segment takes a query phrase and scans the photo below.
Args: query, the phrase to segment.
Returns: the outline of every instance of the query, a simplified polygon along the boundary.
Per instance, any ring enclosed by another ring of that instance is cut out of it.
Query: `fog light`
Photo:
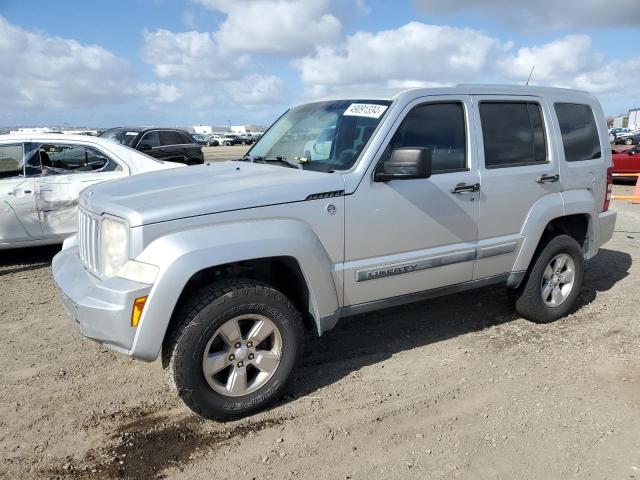
[[[144,296],[135,299],[133,305],[131,317],[131,326],[135,328],[138,326],[145,304],[147,300],[148,296]]]

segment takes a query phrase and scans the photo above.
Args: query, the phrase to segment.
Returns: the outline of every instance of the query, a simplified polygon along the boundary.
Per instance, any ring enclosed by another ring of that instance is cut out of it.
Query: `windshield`
[[[269,159],[281,158],[301,164],[304,169],[324,171],[346,170],[352,167],[391,103],[387,101],[369,100],[342,100],[306,104],[289,110],[260,138],[248,154],[250,157]]]
[[[139,131],[123,129],[112,129],[104,132],[99,136],[127,146],[131,146],[136,138],[140,132]]]

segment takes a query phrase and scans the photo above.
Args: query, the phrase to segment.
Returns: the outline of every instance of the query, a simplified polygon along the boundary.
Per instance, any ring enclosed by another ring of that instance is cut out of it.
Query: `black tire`
[[[164,347],[163,358],[168,359],[168,375],[180,398],[192,411],[205,418],[226,421],[246,416],[264,408],[282,395],[292,377],[302,353],[304,338],[301,316],[287,297],[270,286],[252,280],[237,279],[222,281],[199,290],[177,312],[177,323]],[[258,314],[268,318],[277,326],[282,339],[282,351],[279,364],[269,380],[257,390],[243,396],[226,396],[215,391],[208,383],[203,372],[203,355],[208,343],[219,327],[232,318],[246,314]]]
[[[624,142],[625,145],[633,145],[633,139],[629,138],[630,139],[625,139]]]
[[[515,306],[516,311],[524,318],[537,323],[551,323],[565,316],[574,309],[582,287],[584,275],[584,260],[582,248],[575,239],[567,235],[560,235],[553,238],[536,253],[530,268],[520,287],[509,291],[509,296]],[[573,286],[565,299],[558,306],[552,307],[545,304],[542,297],[542,288],[543,276],[546,266],[560,253],[568,254],[573,261],[575,270]]]

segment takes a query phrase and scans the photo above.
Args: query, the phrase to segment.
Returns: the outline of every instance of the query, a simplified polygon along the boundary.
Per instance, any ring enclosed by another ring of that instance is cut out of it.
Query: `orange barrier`
[[[632,195],[612,195],[611,198],[613,200],[628,200],[632,202],[630,203],[636,204],[640,204],[640,173],[636,173],[618,174],[614,173],[613,176],[616,177],[638,177],[635,187],[634,194]]]

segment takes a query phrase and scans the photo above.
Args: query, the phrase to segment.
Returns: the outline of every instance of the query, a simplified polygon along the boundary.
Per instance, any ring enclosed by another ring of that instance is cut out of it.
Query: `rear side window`
[[[432,149],[432,174],[445,173],[466,170],[466,136],[465,119],[463,106],[460,102],[427,104],[415,107],[406,117],[394,135],[382,158],[382,163],[390,158],[393,149],[405,147],[424,147]]]
[[[596,159],[601,157],[601,151],[599,137],[594,116],[590,106],[582,104],[556,103],[555,108],[560,127],[566,160],[570,162],[577,161]]]
[[[481,102],[479,108],[482,126],[484,146],[485,166],[489,168],[495,168],[530,165],[543,163],[547,162],[546,144],[542,114],[540,105],[532,102]]]
[[[176,145],[182,142],[178,141],[178,140],[176,132],[170,131],[161,131],[160,134],[160,141],[161,145]]]
[[[15,177],[23,175],[23,144],[15,144],[13,145],[0,145],[0,179],[5,178]]]
[[[177,144],[191,144],[195,141],[182,133],[178,132],[176,132],[177,140]],[[199,137],[203,140],[205,139],[201,136]]]

